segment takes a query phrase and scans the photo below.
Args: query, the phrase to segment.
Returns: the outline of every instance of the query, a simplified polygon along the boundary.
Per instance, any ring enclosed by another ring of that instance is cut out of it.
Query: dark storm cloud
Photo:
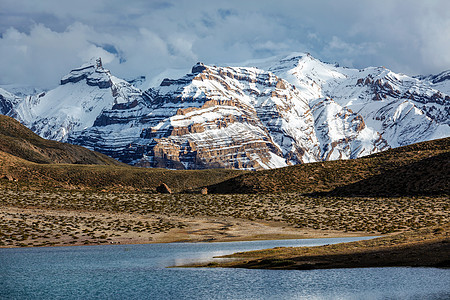
[[[128,2],[107,0],[49,1],[17,1],[2,0],[0,12],[0,84],[15,83],[51,86],[59,83],[59,78],[73,68],[94,56],[102,56],[105,65],[118,76],[129,77],[141,75],[155,76],[167,69],[179,68],[185,73],[197,60],[212,64],[225,64],[297,51],[308,51],[320,59],[353,67],[364,67],[372,65],[384,65],[398,72],[413,74],[435,73],[450,68],[450,1],[431,0],[349,1],[345,0],[299,1],[206,1],[192,0],[162,1],[132,1]]]

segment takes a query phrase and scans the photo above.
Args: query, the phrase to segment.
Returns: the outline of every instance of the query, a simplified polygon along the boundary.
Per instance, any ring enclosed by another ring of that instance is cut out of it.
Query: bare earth
[[[15,188],[0,189],[0,247],[24,247],[47,246],[112,244],[218,241],[216,242],[267,239],[314,238],[352,236],[382,235],[447,224],[450,219],[449,210],[450,200],[447,196],[382,198],[308,197],[294,193],[282,194],[247,195],[219,195],[124,193],[102,192],[71,190],[38,190]]]
[[[137,244],[183,242],[215,242],[284,239],[296,239],[329,237],[360,236],[369,234],[359,232],[355,233],[329,230],[300,229],[280,222],[252,221],[229,218],[207,218],[171,217],[163,216],[119,213],[40,209],[34,208],[30,209],[10,207],[3,207],[0,211],[0,217],[6,224],[15,223],[17,228],[28,228],[27,233],[7,244],[0,247],[35,246],[57,246],[103,244]]]

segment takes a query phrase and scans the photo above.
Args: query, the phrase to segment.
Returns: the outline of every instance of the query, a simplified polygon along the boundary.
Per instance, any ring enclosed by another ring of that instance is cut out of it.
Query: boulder
[[[164,194],[172,194],[172,192],[170,188],[164,183],[161,183],[156,189],[157,192]]]

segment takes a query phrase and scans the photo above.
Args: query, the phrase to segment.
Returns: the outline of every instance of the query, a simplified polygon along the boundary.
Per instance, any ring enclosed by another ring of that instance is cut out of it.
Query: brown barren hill
[[[235,170],[222,170],[178,171],[163,169],[150,169],[134,167],[121,163],[107,156],[80,146],[43,139],[15,120],[9,117],[0,115],[0,177],[7,180],[0,180],[0,186],[5,184],[9,181],[18,181],[22,188],[31,186],[43,188],[100,189],[124,191],[135,190],[154,192],[161,182],[165,182],[169,188],[176,192],[184,191],[200,193],[200,189],[208,184],[220,182],[246,172]]]
[[[0,151],[2,151],[31,162],[46,164],[56,163],[75,164],[115,165],[123,165],[123,164],[107,156],[97,152],[89,150],[83,147],[44,139],[34,133],[16,120],[7,116],[0,115]]]
[[[450,195],[450,152],[447,152],[429,157],[410,164],[393,169],[384,171],[380,174],[368,178],[345,186],[339,187],[327,194],[333,196],[391,196],[414,195]]]
[[[392,149],[369,156],[356,159],[320,162],[297,165],[283,168],[246,173],[228,180],[208,187],[208,192],[221,194],[234,193],[252,194],[257,193],[275,193],[296,192],[304,194],[329,192],[335,189],[342,187],[339,191],[346,195],[353,195],[354,189],[358,195],[369,185],[370,196],[379,193],[385,195],[392,195],[415,194],[419,191],[423,194],[443,194],[448,193],[448,166],[450,147],[450,138],[445,138]]]

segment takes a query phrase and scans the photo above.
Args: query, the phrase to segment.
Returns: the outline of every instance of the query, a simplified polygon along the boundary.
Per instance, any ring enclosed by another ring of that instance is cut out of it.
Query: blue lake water
[[[354,269],[310,270],[289,271],[285,270],[259,270],[207,268],[194,269],[188,268],[166,268],[171,266],[194,262],[211,260],[213,256],[248,250],[271,248],[279,246],[312,246],[357,240],[362,238],[318,239],[218,243],[187,243],[132,245],[118,245],[0,249],[0,299],[450,299],[450,270],[430,268],[376,268]]]

